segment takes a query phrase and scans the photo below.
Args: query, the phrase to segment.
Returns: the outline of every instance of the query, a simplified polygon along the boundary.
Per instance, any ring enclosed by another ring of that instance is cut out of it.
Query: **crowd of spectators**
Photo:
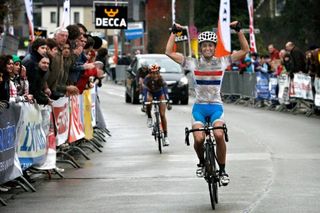
[[[247,73],[260,72],[268,73],[277,76],[283,73],[287,73],[293,79],[293,74],[299,72],[304,73],[310,75],[313,80],[315,76],[320,77],[320,49],[316,46],[312,46],[305,52],[301,51],[293,42],[290,41],[285,44],[285,48],[278,50],[273,44],[269,44],[267,48],[269,53],[260,55],[257,53],[250,53],[241,61],[234,62],[232,66],[232,70],[240,71],[240,73],[247,72]]]
[[[60,97],[81,94],[83,90],[91,86],[89,79],[95,78],[100,81],[104,76],[108,54],[108,50],[102,46],[102,40],[97,37],[89,35],[85,26],[79,23],[78,24],[70,25],[66,28],[56,28],[53,38],[44,39],[40,38],[35,39],[30,46],[29,50],[25,56],[9,55],[0,55],[0,101],[17,102],[23,101],[32,103],[37,102],[38,104],[51,105],[53,101]]]

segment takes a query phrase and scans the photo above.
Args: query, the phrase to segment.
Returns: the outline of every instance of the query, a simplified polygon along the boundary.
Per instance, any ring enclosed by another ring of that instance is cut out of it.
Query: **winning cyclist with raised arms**
[[[198,38],[200,57],[198,60],[193,58],[183,56],[181,53],[174,52],[173,48],[175,41],[175,35],[173,31],[168,40],[166,48],[166,54],[172,59],[183,66],[187,70],[191,70],[194,82],[195,92],[196,96],[192,111],[192,116],[193,120],[192,124],[192,128],[200,128],[204,127],[206,117],[210,117],[210,121],[213,126],[222,126],[225,122],[223,118],[224,113],[222,100],[220,93],[221,85],[224,73],[227,67],[233,62],[243,58],[249,51],[249,45],[244,35],[241,31],[241,27],[240,22],[235,21],[230,24],[230,27],[236,31],[240,42],[241,50],[223,57],[214,57],[217,43],[218,42],[216,33],[210,31],[206,31],[199,34]],[[217,144],[217,156],[219,167],[219,172],[221,183],[226,186],[230,180],[228,175],[225,171],[226,157],[226,147],[223,130],[215,130],[214,134]],[[205,138],[205,136],[203,132],[194,132],[194,148],[199,159],[197,174],[199,177],[203,177],[204,157],[203,145]],[[176,23],[173,29],[182,29],[183,27]]]

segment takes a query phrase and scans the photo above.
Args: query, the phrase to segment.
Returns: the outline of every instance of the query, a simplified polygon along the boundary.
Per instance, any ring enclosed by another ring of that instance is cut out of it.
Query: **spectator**
[[[130,65],[131,63],[131,61],[129,57],[124,53],[122,53],[121,57],[119,58],[121,59],[119,59],[117,64],[120,65]]]
[[[257,70],[258,65],[259,67],[259,57],[258,53],[254,52],[252,53],[251,54],[251,60],[253,67],[253,71],[255,72],[260,70]]]
[[[79,90],[79,91],[81,95],[83,91],[86,87],[88,84],[90,76],[91,77],[103,78],[103,75],[104,73],[102,69],[101,62],[97,63],[95,63],[95,67],[93,69],[89,69],[85,70],[85,71],[81,76],[78,82],[77,81],[77,86]]]
[[[18,95],[29,96],[29,82],[27,78],[27,74],[26,69],[22,64],[21,67],[19,75],[19,78],[20,90],[18,90]],[[32,97],[29,97],[29,99],[32,99]]]
[[[13,55],[12,57],[14,65],[13,70],[15,76],[14,78],[14,82],[17,88],[17,95],[20,96],[24,96],[27,98],[29,94],[29,85],[26,74],[26,68],[21,64],[21,60],[18,55]]]
[[[23,64],[26,68],[27,72],[27,76],[29,76],[33,75],[33,71],[36,66],[45,53],[46,55],[47,49],[46,39],[38,38],[32,43],[30,53],[27,54],[22,61],[22,66]]]
[[[29,76],[29,82],[30,84],[29,89],[29,93],[33,95],[34,99],[36,100],[38,104],[49,105],[53,102],[52,101],[45,92],[45,87],[46,79],[49,73],[48,72],[49,68],[50,60],[48,56],[43,56],[45,57],[42,57],[37,65],[34,70],[34,74],[31,76]]]
[[[112,76],[112,80],[116,83],[117,83],[116,78],[116,64],[114,58],[116,56],[111,56],[113,57],[109,57],[108,62],[110,70],[111,76]]]
[[[270,63],[270,59],[268,55],[263,55],[260,57],[259,64],[256,69],[256,71],[262,72],[265,73],[270,73],[271,71],[271,67],[269,63]]]
[[[9,59],[6,55],[2,55],[1,57],[0,55],[0,74],[1,78],[0,85],[0,101],[9,101],[10,97],[10,87],[9,75],[6,69],[7,64],[10,63],[10,57]]]
[[[279,54],[279,50],[275,48],[273,44],[269,44],[268,46],[268,50],[271,61],[280,59]]]
[[[62,82],[67,82],[67,85],[70,85],[69,80],[68,82],[69,77],[69,73],[70,73],[74,63],[75,63],[75,60],[76,56],[72,55],[71,52],[71,45],[69,41],[69,39],[66,44],[63,46],[62,53],[64,64],[64,79],[63,77]]]
[[[97,50],[97,54],[96,61],[100,61],[102,62],[104,66],[103,67],[103,71],[106,72],[107,70],[106,71],[108,60],[108,49],[106,48],[100,48]]]
[[[293,42],[290,41],[286,43],[285,47],[287,51],[288,51],[290,55],[290,59],[292,64],[292,70],[290,73],[290,77],[293,77],[293,73],[297,73],[299,72],[306,73],[305,67],[306,69],[305,60],[305,56],[303,52],[297,47],[295,45]]]
[[[293,73],[293,66],[289,52],[288,54],[287,52],[284,56],[283,60],[283,64],[286,72],[290,74],[291,73]]]
[[[58,45],[56,41],[53,39],[49,38],[46,40],[47,48],[47,54],[50,60],[52,60],[56,55],[58,51]]]
[[[50,64],[50,72],[47,80],[48,86],[52,92],[52,98],[56,99],[57,98],[65,94],[68,95],[75,95],[79,93],[79,91],[76,86],[71,85],[67,86],[67,80],[66,75],[68,75],[67,71],[64,70],[64,61],[62,53],[62,50],[67,41],[68,37],[68,30],[64,28],[59,28],[55,30],[54,38],[58,45],[58,51],[54,58],[52,60]]]
[[[77,43],[77,39],[79,39],[81,35],[82,35],[78,26],[79,25],[74,24],[73,25],[69,25],[67,26],[68,34],[68,39],[70,43],[70,46],[71,50],[75,49],[77,46],[76,41]]]
[[[253,66],[252,61],[250,57],[246,57],[244,60],[246,66],[244,70],[246,73],[253,73],[254,71],[254,64]]]

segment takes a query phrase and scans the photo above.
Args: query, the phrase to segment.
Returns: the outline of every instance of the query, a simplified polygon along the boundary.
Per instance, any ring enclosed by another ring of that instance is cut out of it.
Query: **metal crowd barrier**
[[[116,81],[119,82],[124,82],[126,78],[126,71],[128,67],[128,65],[116,65]]]
[[[225,72],[223,80],[222,85],[221,91],[224,96],[227,97],[227,102],[236,98],[238,102],[237,103],[242,100],[248,100],[253,101],[255,97],[256,75],[255,73],[246,73],[240,74],[239,72],[233,71],[229,71],[231,72]]]
[[[316,110],[320,108],[320,103],[319,78],[316,78],[313,86],[316,92],[312,98],[311,79],[308,75],[299,73],[294,74],[295,78],[288,83],[287,90],[290,90],[287,97],[289,102],[287,103],[282,101],[284,94],[279,89],[279,94],[277,94],[272,90],[269,79],[271,78],[268,74],[258,73],[245,73],[241,74],[236,71],[231,71],[229,72],[225,72],[221,88],[221,92],[225,102],[233,102],[236,104],[240,103],[246,105],[252,104],[254,106],[267,106],[267,109],[272,109],[276,108],[277,111],[281,111],[286,110],[295,114],[299,111],[304,113],[308,116],[314,114]],[[284,87],[283,83],[278,81],[277,87]],[[290,108],[290,104],[295,107]],[[278,108],[274,107],[279,104]]]

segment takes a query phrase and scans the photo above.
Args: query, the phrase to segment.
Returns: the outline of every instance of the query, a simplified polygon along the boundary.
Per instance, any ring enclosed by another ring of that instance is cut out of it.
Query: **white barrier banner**
[[[42,128],[42,119],[41,112],[37,104],[21,103],[21,112],[19,121],[17,125],[17,134],[16,139],[18,142],[18,154],[19,160],[21,164],[21,168],[24,170],[31,166],[42,165],[45,160],[47,148],[46,136]]]
[[[59,100],[54,101],[52,105],[53,107],[53,112],[55,124],[57,131],[56,140],[57,138],[57,146],[59,146],[64,143],[68,140],[69,126],[69,119],[70,121],[69,115],[70,117],[69,110],[69,104],[67,96],[62,98],[57,99]]]
[[[319,107],[320,107],[320,78],[318,77],[316,77],[314,83],[316,93],[315,94],[315,105]]]
[[[279,90],[278,95],[279,103],[282,104],[289,104],[289,87],[290,83],[289,78],[287,74],[283,74],[278,77]]]
[[[312,86],[311,81],[311,77],[305,74],[301,73],[295,73],[294,76],[291,87],[290,96],[291,97],[300,98],[308,100],[313,100]]]
[[[47,106],[43,107],[42,107],[41,111],[42,117],[42,126],[46,136],[48,149],[47,150],[45,162],[40,166],[35,166],[35,168],[42,170],[47,170],[56,168],[56,142],[54,134],[54,125],[51,107]]]

